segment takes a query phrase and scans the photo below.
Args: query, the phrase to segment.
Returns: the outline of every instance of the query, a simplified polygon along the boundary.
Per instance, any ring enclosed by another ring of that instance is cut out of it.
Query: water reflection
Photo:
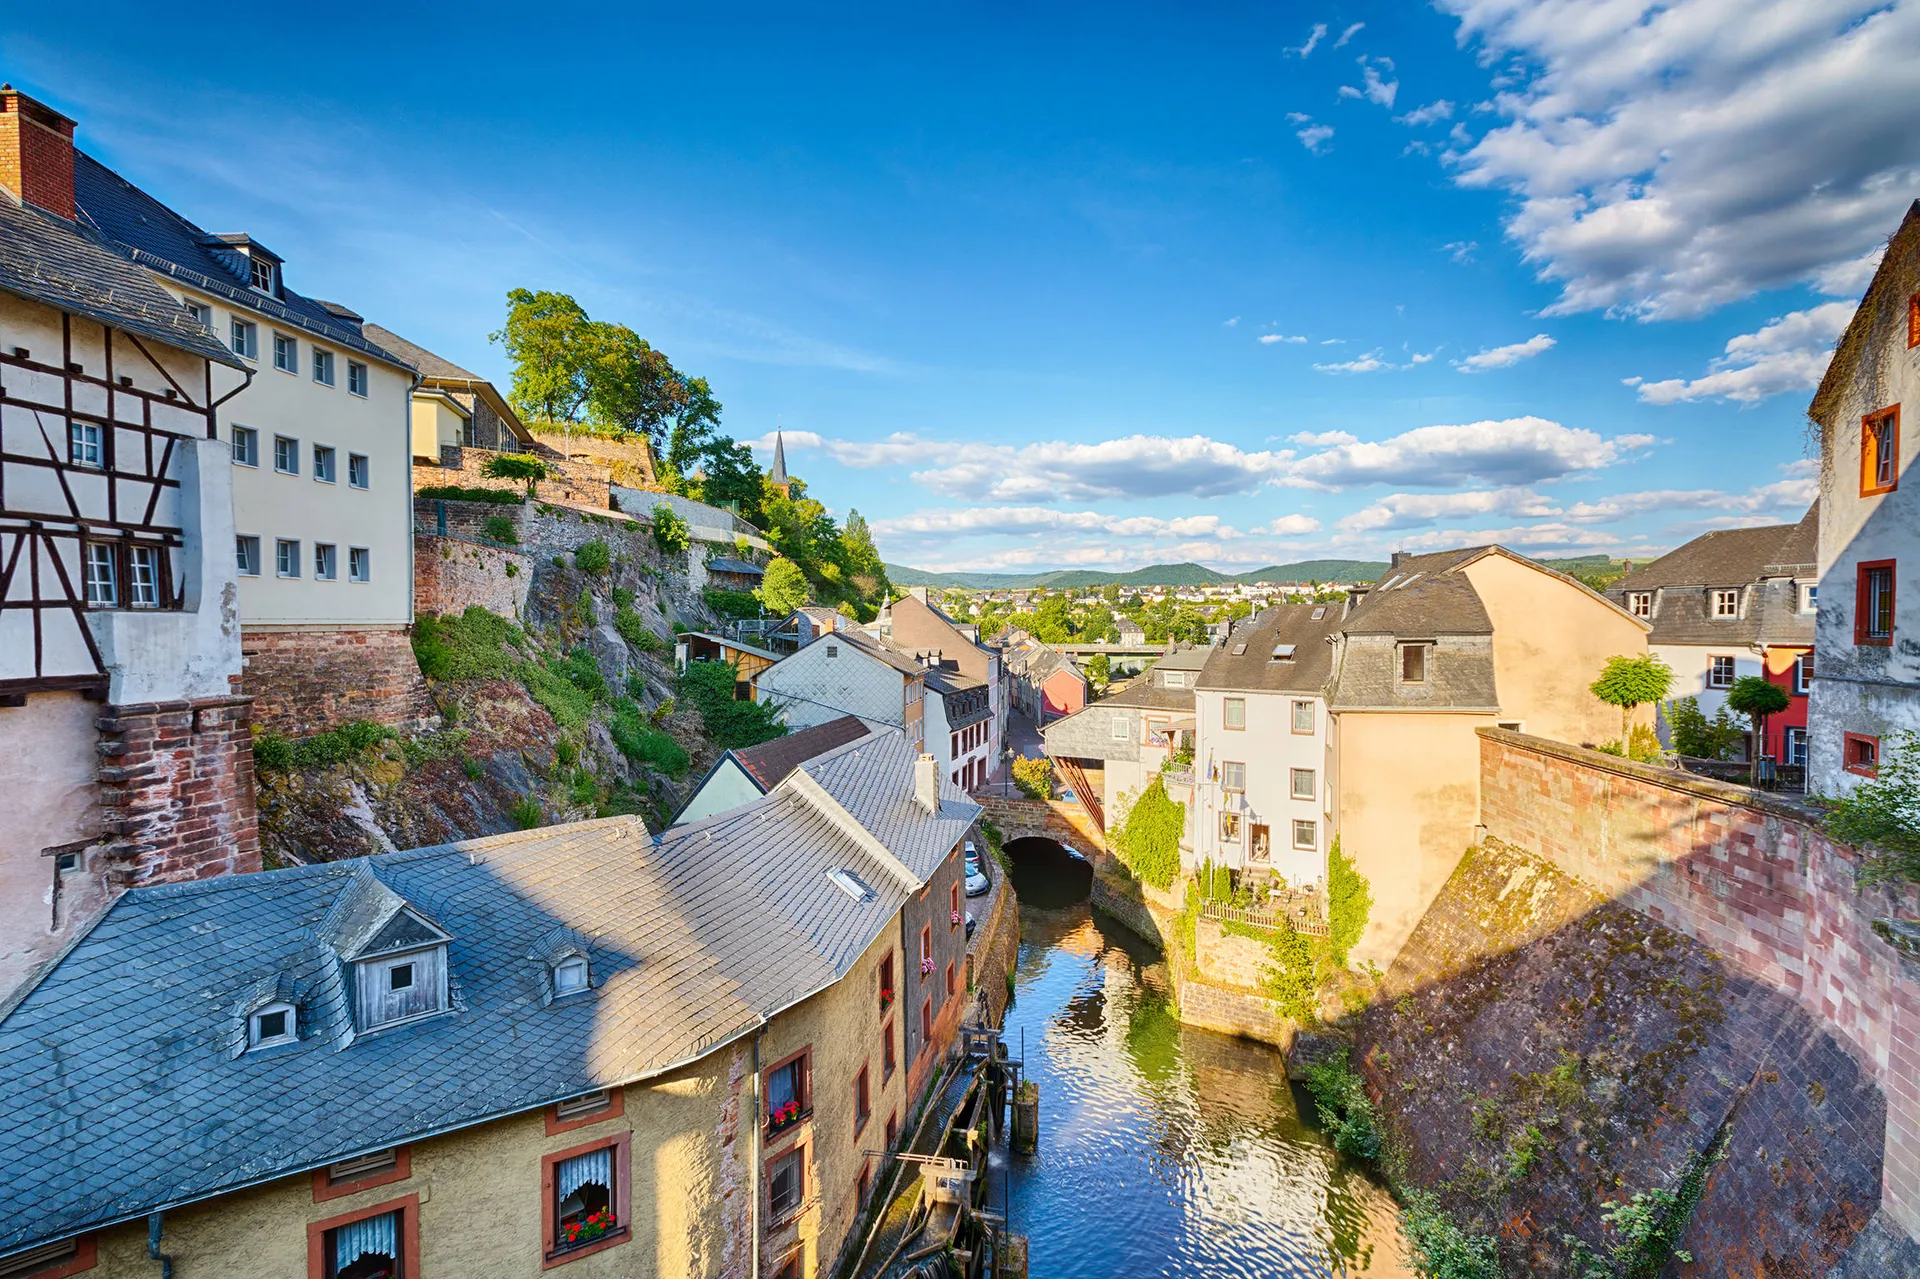
[[[1079,1276],[1408,1276],[1389,1196],[1301,1123],[1280,1054],[1257,1044],[1180,1026],[1169,1008],[1165,969],[1156,952],[1118,925],[1094,916],[1083,901],[1059,911],[1025,906],[1016,999],[1006,1026],[1016,1052],[1024,1030],[1028,1072],[1042,1087],[1041,1144],[1037,1156],[1014,1158],[1009,1188],[995,1172],[994,1200],[1010,1190],[1013,1228],[1030,1236],[1030,1274],[1051,1279]],[[1015,877],[1024,898],[1029,876],[1024,867]]]

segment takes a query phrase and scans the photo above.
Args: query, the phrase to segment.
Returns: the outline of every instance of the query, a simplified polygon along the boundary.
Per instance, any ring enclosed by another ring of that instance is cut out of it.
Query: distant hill
[[[936,573],[893,564],[886,565],[887,577],[897,586],[926,586],[935,588],[980,590],[1087,587],[1114,584],[1129,587],[1167,586],[1172,587],[1275,581],[1373,581],[1388,567],[1380,562],[1341,560],[1313,560],[1294,564],[1270,566],[1248,573],[1229,575],[1192,563],[1156,565],[1120,574],[1091,570],[1060,570],[1029,574],[993,573]]]

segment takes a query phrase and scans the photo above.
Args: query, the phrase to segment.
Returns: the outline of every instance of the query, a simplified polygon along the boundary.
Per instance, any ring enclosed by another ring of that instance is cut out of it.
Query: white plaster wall
[[[750,804],[761,797],[762,793],[745,772],[728,756],[715,769],[676,820],[676,824],[688,824]]]
[[[1706,687],[1713,656],[1731,656],[1735,658],[1735,678],[1751,675],[1758,676],[1765,672],[1761,656],[1744,643],[1710,647],[1673,645],[1650,645],[1648,649],[1673,669],[1674,677],[1670,698],[1694,697],[1705,714],[1712,718],[1726,702],[1728,689]],[[1664,735],[1666,728],[1663,716],[1660,726]]]
[[[1328,815],[1327,737],[1328,719],[1322,700],[1309,694],[1224,690],[1196,691],[1195,799],[1191,825],[1195,859],[1241,868],[1251,855],[1253,824],[1270,827],[1271,867],[1293,886],[1324,881],[1327,851],[1332,837]],[[1214,776],[1215,766],[1229,760],[1246,765],[1246,788],[1243,795],[1229,794]],[[1297,699],[1314,703],[1314,731],[1309,734],[1294,734],[1291,725],[1292,705]],[[1246,729],[1225,730],[1223,701],[1232,696],[1246,699]],[[1316,793],[1312,799],[1294,799],[1291,793],[1291,769],[1313,769]],[[1242,813],[1241,841],[1231,844],[1221,841],[1219,815],[1230,810]],[[1309,850],[1292,847],[1293,820],[1314,820],[1317,845]]]

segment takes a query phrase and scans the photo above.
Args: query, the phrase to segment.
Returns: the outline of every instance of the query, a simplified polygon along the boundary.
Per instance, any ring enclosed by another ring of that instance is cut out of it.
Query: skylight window
[[[834,868],[827,872],[828,878],[839,888],[855,901],[865,903],[873,901],[876,896],[875,891],[853,872],[843,868]]]
[[[1310,615],[1311,620],[1321,620],[1325,617],[1326,609],[1323,605],[1313,609]]]
[[[1294,660],[1296,646],[1291,644],[1276,645],[1272,652],[1272,661],[1289,661]]]
[[[1231,655],[1236,656],[1244,655],[1248,646],[1244,643],[1235,643],[1231,649]]]

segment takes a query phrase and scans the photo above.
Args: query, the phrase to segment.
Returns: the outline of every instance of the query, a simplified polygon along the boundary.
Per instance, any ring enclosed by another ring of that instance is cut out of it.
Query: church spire
[[[768,477],[770,483],[785,489],[789,483],[784,454],[782,432],[777,427],[775,445],[772,462]]]

